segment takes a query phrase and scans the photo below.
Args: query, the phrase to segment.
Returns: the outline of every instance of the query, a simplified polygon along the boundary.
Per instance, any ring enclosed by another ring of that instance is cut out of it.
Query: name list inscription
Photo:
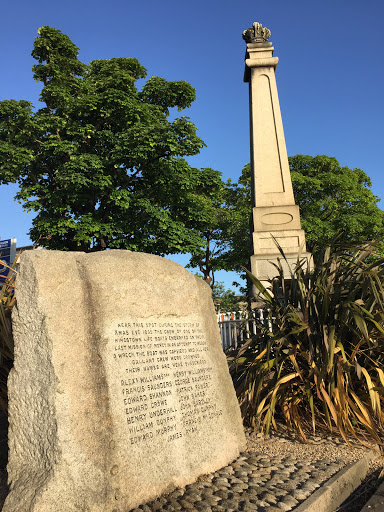
[[[113,336],[113,360],[119,380],[119,392],[121,400],[121,409],[128,431],[130,445],[142,443],[159,436],[170,442],[197,432],[211,421],[215,421],[223,414],[217,403],[217,395],[212,382],[212,365],[207,355],[209,349],[204,331],[198,321],[151,320],[136,320],[117,322]]]

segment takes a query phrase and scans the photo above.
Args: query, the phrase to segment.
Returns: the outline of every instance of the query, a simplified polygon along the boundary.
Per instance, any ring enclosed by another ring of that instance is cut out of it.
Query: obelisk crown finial
[[[267,41],[271,34],[271,32],[268,28],[264,27],[258,22],[253,22],[253,26],[243,31],[243,35],[242,36],[244,40],[248,43],[258,43],[267,42]]]

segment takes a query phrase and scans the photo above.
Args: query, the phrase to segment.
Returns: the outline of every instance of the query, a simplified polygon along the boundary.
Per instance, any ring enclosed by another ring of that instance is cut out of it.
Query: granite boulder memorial
[[[152,255],[119,250],[91,254],[73,252],[33,251],[23,253],[17,284],[17,305],[13,320],[15,347],[15,363],[9,378],[9,471],[10,491],[2,512],[124,512],[177,487],[193,482],[202,474],[214,471],[234,460],[246,445],[239,408],[222,349],[209,286],[174,262]]]

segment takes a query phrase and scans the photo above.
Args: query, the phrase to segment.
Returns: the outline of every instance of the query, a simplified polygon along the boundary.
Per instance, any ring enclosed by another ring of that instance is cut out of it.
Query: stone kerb
[[[22,255],[20,271],[17,281],[17,307],[14,314],[15,364],[9,378],[10,452],[8,468],[11,490],[2,512],[73,512],[123,512],[174,488],[193,482],[202,474],[214,471],[234,460],[246,445],[239,408],[224,356],[209,287],[178,264],[160,257],[126,251],[115,250],[92,254],[46,251],[26,252]]]

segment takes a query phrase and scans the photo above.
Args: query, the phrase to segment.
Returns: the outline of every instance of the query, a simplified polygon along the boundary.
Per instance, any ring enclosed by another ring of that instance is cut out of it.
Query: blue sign
[[[0,240],[0,260],[4,262],[8,265],[12,264],[15,258],[16,248],[16,239],[12,238],[14,239]],[[8,274],[8,268],[0,263],[0,275],[3,274],[3,275]]]

